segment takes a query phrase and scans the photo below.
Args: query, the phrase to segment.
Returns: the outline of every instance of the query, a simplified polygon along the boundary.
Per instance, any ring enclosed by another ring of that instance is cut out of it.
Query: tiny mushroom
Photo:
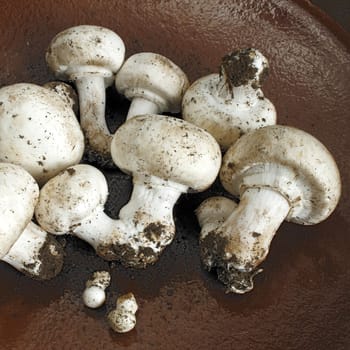
[[[127,59],[119,71],[116,76],[115,84],[118,91],[132,101],[128,113],[127,120],[135,116],[145,114],[160,114],[164,112],[179,113],[181,110],[181,103],[184,93],[189,86],[189,82],[185,73],[169,59],[159,54],[147,52],[135,54]]]
[[[0,161],[18,164],[25,168],[34,178],[41,185],[65,168],[77,163],[81,160],[84,149],[84,137],[73,111],[56,93],[38,85],[25,83],[6,86],[0,89]]]
[[[121,333],[125,333],[131,331],[136,325],[136,314],[138,307],[136,300],[133,293],[128,293],[119,297],[118,298],[116,304],[116,309],[110,312],[107,317],[110,327],[116,332]]]
[[[59,95],[63,100],[65,104],[71,107],[76,115],[78,115],[79,107],[79,103],[78,96],[76,92],[72,86],[66,83],[59,81],[51,81],[49,82],[44,84],[43,87],[53,91]]]
[[[155,262],[166,246],[171,243],[175,233],[175,226],[173,218],[173,207],[181,194],[189,190],[202,191],[213,183],[219,171],[221,163],[221,153],[218,145],[212,136],[194,125],[176,118],[156,115],[145,115],[130,119],[118,129],[113,139],[111,151],[113,159],[120,168],[133,175],[134,188],[129,202],[120,211],[118,220],[111,219],[103,212],[108,193],[107,183],[102,173],[97,169],[89,165],[80,164],[67,169],[46,183],[40,193],[39,202],[35,210],[36,217],[41,226],[50,233],[61,234],[69,232],[88,242],[103,259],[110,260],[117,260],[126,266],[143,267]]]
[[[295,128],[275,125],[266,127],[252,131],[241,137],[225,154],[220,174],[221,182],[225,189],[234,195],[240,195],[240,202],[237,208],[232,207],[232,214],[228,216],[225,207],[223,212],[218,214],[222,218],[227,216],[226,220],[217,226],[215,220],[211,230],[205,230],[202,234],[200,240],[202,262],[208,270],[215,269],[219,279],[226,285],[229,292],[244,293],[253,289],[253,276],[261,271],[257,268],[267,256],[271,242],[278,228],[284,220],[306,225],[316,224],[326,219],[334,210],[339,200],[341,188],[339,171],[333,158],[324,145],[308,133]],[[200,207],[198,214],[199,221],[205,224],[202,211],[208,210]]]
[[[222,59],[220,74],[211,74],[196,80],[187,90],[182,101],[182,113],[184,119],[201,127],[213,135],[223,150],[227,150],[243,134],[250,130],[276,123],[276,111],[274,106],[264,95],[261,89],[262,84],[267,75],[268,69],[268,61],[258,50],[250,48],[233,52]]]
[[[90,308],[97,308],[103,305],[105,301],[106,297],[105,290],[110,284],[111,277],[108,271],[97,271],[93,273],[93,277],[86,282],[86,288],[83,293],[82,297],[85,305]]]
[[[133,189],[130,200],[119,212],[119,218],[126,226],[124,245],[129,247],[128,254],[121,254],[119,259],[126,265],[142,267],[157,260],[159,255],[167,245],[171,243],[175,234],[175,226],[173,218],[173,208],[180,195],[189,191],[204,191],[215,181],[221,164],[221,154],[219,146],[213,137],[202,129],[181,119],[167,116],[149,114],[135,117],[128,120],[117,130],[113,138],[111,151],[113,160],[121,170],[133,176]],[[120,251],[126,251],[121,245]]]
[[[33,177],[20,166],[8,163],[0,163],[0,259],[6,262],[29,277],[44,280],[49,279],[57,275],[61,270],[63,263],[63,250],[59,243],[57,242],[42,229],[31,221],[39,195],[39,188]]]
[[[104,166],[110,166],[110,145],[112,137],[107,125],[105,117],[105,101],[106,99],[105,88],[113,84],[115,75],[124,61],[125,47],[121,38],[111,30],[103,27],[90,25],[82,25],[69,28],[57,34],[52,40],[46,54],[46,60],[49,67],[55,74],[57,78],[74,82],[78,91],[79,98],[80,118],[80,123],[85,135],[88,157]]]

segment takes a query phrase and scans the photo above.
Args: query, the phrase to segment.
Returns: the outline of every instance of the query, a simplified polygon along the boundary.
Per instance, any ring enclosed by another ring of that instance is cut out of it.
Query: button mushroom
[[[79,97],[80,117],[81,126],[85,134],[88,156],[102,165],[108,166],[110,162],[110,145],[112,136],[108,128],[105,118],[105,88],[112,85],[116,73],[124,61],[125,47],[121,38],[115,33],[107,28],[90,25],[80,25],[65,30],[57,34],[51,42],[47,51],[46,58],[47,64],[55,74],[57,78],[74,82],[77,88]]]
[[[108,217],[104,212],[104,205],[107,199],[108,193],[108,188],[106,180],[101,171],[91,165],[83,164],[79,164],[66,169],[46,183],[41,190],[38,203],[35,209],[35,215],[37,220],[41,227],[52,234],[59,235],[70,233],[86,241],[97,250],[100,245],[104,245],[113,240],[113,233],[116,229],[116,221]]]
[[[182,102],[182,113],[184,119],[201,127],[213,135],[223,150],[227,150],[229,146],[236,142],[239,137],[247,131],[276,123],[276,112],[273,105],[264,95],[261,89],[262,83],[268,72],[268,61],[258,50],[250,48],[233,52],[222,59],[220,74],[213,74],[200,78],[187,89]]]
[[[116,76],[115,84],[118,91],[132,101],[128,112],[127,119],[137,115],[148,114],[159,114],[164,112],[179,113],[181,109],[181,103],[183,95],[189,85],[188,79],[185,73],[169,59],[161,55],[147,52],[143,52],[134,55],[127,59],[119,71]]]
[[[80,161],[84,150],[84,137],[73,111],[56,93],[43,87],[32,84],[21,83],[0,88],[0,161],[18,164],[25,168],[35,179],[41,185],[65,168]]]
[[[82,297],[85,305],[90,308],[97,308],[103,305],[105,301],[106,297],[105,290],[110,284],[111,277],[108,271],[95,271],[91,279],[86,282],[86,288],[83,293]]]
[[[202,261],[207,269],[216,269],[219,278],[227,287],[229,292],[244,293],[253,289],[253,276],[258,272],[257,268],[266,257],[272,240],[281,223],[285,220],[304,225],[316,224],[326,219],[334,210],[339,200],[341,189],[339,172],[336,164],[330,153],[317,139],[305,132],[291,127],[281,126],[269,126],[248,133],[240,138],[225,154],[220,174],[220,178],[224,188],[232,194],[240,196],[240,203],[221,225],[202,235],[200,240]]]
[[[114,331],[120,333],[125,333],[131,331],[136,325],[136,314],[138,307],[136,300],[133,293],[128,293],[117,298],[116,309],[110,312],[107,317],[109,324]]]
[[[31,221],[38,198],[39,194],[39,188],[32,176],[21,167],[10,163],[0,163],[0,259],[6,262],[25,274],[33,278],[40,279],[49,279],[55,276],[60,272],[63,262],[63,249],[57,242],[38,226]]]
[[[126,172],[133,174],[134,188],[129,203],[122,208],[119,214],[119,220],[113,220],[104,213],[104,204],[107,200],[108,190],[105,178],[99,170],[91,166],[82,164],[71,167],[46,183],[40,193],[39,203],[36,208],[36,217],[41,226],[50,233],[59,234],[70,232],[91,244],[98,254],[106,260],[118,260],[126,266],[142,267],[155,262],[166,246],[171,243],[175,233],[175,228],[172,211],[175,203],[181,194],[190,190],[201,191],[210,186],[217,176],[221,162],[221,155],[219,147],[213,138],[203,130],[182,120],[170,117],[154,115],[132,117],[117,130],[112,142],[112,156],[117,165]]]
[[[221,164],[221,156],[220,149],[213,137],[202,129],[181,119],[158,115],[144,115],[131,118],[118,129],[113,138],[111,151],[113,160],[121,170],[133,176],[133,190],[130,200],[119,212],[119,218],[125,225],[124,241],[119,249],[114,248],[115,251],[119,251],[119,258],[125,265],[136,266],[143,266],[157,260],[160,253],[173,239],[175,232],[175,227],[173,219],[173,207],[181,194],[190,191],[203,191],[214,182]],[[125,246],[129,247],[126,255],[120,253],[126,250]]]

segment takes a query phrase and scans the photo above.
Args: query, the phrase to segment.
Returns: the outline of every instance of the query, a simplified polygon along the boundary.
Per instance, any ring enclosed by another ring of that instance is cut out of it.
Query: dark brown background
[[[271,74],[264,91],[277,107],[280,123],[300,127],[318,137],[334,155],[340,168],[343,184],[343,196],[337,209],[327,221],[312,227],[305,227],[284,223],[273,241],[270,254],[264,264],[264,272],[257,276],[255,290],[243,296],[225,295],[223,287],[215,280],[215,276],[204,272],[200,265],[197,240],[198,228],[193,211],[205,196],[220,191],[219,186],[202,195],[183,195],[175,209],[177,229],[176,239],[155,266],[143,271],[128,270],[98,259],[86,243],[67,237],[66,260],[63,273],[55,279],[44,283],[29,280],[5,264],[0,264],[0,349],[255,349],[350,349],[350,331],[350,208],[349,179],[350,165],[349,124],[350,96],[350,44],[349,35],[311,4],[304,1],[243,1],[221,0],[199,1],[119,1],[115,0],[45,1],[25,1],[7,2],[0,0],[0,85],[28,81],[42,83],[52,78],[45,65],[44,52],[51,38],[58,32],[70,26],[84,23],[102,25],[117,31],[126,42],[128,56],[135,52],[148,50],[164,54],[181,66],[192,80],[217,69],[221,56],[234,48],[256,46],[270,59]],[[113,334],[105,320],[105,313],[113,307],[117,294],[134,291],[140,306],[136,330],[126,335]],[[80,297],[85,281],[92,272],[103,267],[112,272],[112,284],[108,292],[107,304],[99,310],[87,310],[82,304]],[[108,174],[111,194],[107,211],[115,216],[129,195],[131,179],[119,173]],[[349,29],[349,1],[316,1]],[[127,104],[111,88],[108,92],[108,116],[122,122]]]
[[[347,0],[311,0],[312,3],[318,6],[331,17],[337,21],[341,26],[349,32],[350,30],[350,2]]]

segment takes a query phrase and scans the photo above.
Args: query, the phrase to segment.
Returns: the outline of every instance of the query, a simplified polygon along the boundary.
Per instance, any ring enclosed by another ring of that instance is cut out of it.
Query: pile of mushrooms
[[[306,225],[316,224],[326,219],[336,208],[341,193],[340,176],[336,163],[324,145],[308,133],[292,127],[276,125],[276,108],[264,95],[261,86],[268,74],[269,62],[259,50],[252,48],[233,51],[222,59],[219,73],[200,78],[190,86],[187,76],[173,61],[159,54],[148,52],[134,54],[124,61],[125,46],[121,38],[110,29],[88,24],[67,29],[57,34],[50,43],[46,55],[47,64],[57,79],[75,84],[77,95],[71,85],[58,81],[40,86],[28,83],[20,83],[0,88],[0,259],[33,278],[48,279],[57,275],[63,264],[63,248],[51,235],[71,234],[88,242],[102,259],[116,261],[127,267],[144,268],[157,262],[161,254],[174,238],[176,231],[173,215],[173,208],[181,194],[204,191],[212,185],[218,176],[226,192],[239,200],[239,204],[226,197],[209,197],[197,208],[196,213],[201,230],[199,237],[200,255],[204,267],[215,272],[228,291],[241,294],[253,290],[253,276],[262,271],[260,265],[266,257],[273,237],[284,220]],[[92,164],[80,164],[84,153],[90,163],[132,175],[133,189],[129,202],[120,210],[118,219],[111,219],[104,211],[109,191],[104,174]],[[134,328],[138,306],[132,292],[118,298],[116,309],[109,313],[108,322],[116,332],[127,332]],[[114,84],[117,92],[131,101],[125,122],[112,134],[105,119],[106,88]],[[86,283],[82,298],[88,308],[97,308],[104,304],[111,277],[109,271],[96,271]],[[176,117],[162,114],[179,113]]]

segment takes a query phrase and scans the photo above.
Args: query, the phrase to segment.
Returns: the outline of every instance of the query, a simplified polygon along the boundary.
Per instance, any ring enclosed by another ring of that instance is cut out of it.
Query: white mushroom
[[[133,293],[129,293],[118,297],[116,305],[116,309],[110,312],[107,317],[110,327],[116,332],[121,333],[125,333],[131,331],[136,325],[136,314],[138,307],[136,300]]]
[[[105,89],[113,83],[115,75],[124,61],[125,47],[121,38],[115,33],[107,28],[90,25],[80,25],[65,30],[57,34],[52,40],[47,51],[46,58],[48,65],[55,74],[57,78],[74,82],[78,91],[80,112],[80,123],[85,135],[88,155],[91,159],[97,161],[102,165],[109,165],[110,159],[110,145],[112,136],[108,128],[105,118]]]
[[[53,91],[59,95],[62,99],[66,105],[70,106],[76,115],[78,115],[79,107],[79,103],[78,96],[76,92],[72,86],[66,83],[59,81],[51,81],[49,82],[44,84],[43,87]]]
[[[214,182],[221,164],[220,148],[211,135],[194,125],[180,119],[161,115],[144,115],[131,118],[118,129],[113,138],[111,151],[113,160],[121,170],[133,176],[133,190],[130,200],[119,212],[119,218],[124,223],[126,228],[123,245],[127,245],[129,249],[127,256],[120,256],[120,260],[126,265],[137,266],[143,266],[157,260],[159,255],[167,245],[171,243],[175,234],[175,227],[173,217],[173,207],[181,194],[190,191],[202,191],[206,189]]]
[[[83,293],[82,297],[85,305],[90,308],[97,308],[103,305],[105,301],[106,297],[105,290],[110,284],[111,277],[108,271],[97,271],[93,273],[93,277],[86,282],[86,288]]]
[[[90,165],[77,165],[68,169],[49,181],[41,190],[39,202],[36,208],[36,217],[41,226],[50,233],[59,234],[70,232],[91,244],[98,254],[106,260],[117,260],[127,266],[142,267],[155,262],[163,250],[173,239],[175,232],[175,226],[173,218],[173,207],[180,195],[188,190],[201,191],[210,186],[217,176],[221,162],[221,155],[219,147],[213,138],[203,130],[182,120],[170,117],[154,115],[132,117],[117,130],[112,143],[112,156],[117,165],[122,169],[133,175],[134,188],[129,203],[120,210],[119,220],[113,220],[104,213],[104,205],[107,199],[108,190],[105,178],[100,171]]]
[[[116,220],[109,218],[104,212],[104,205],[107,199],[108,193],[108,188],[106,180],[101,171],[91,165],[83,164],[78,164],[67,169],[48,181],[40,191],[39,201],[35,209],[35,215],[38,222],[45,230],[56,235],[60,235],[70,233],[86,241],[97,250],[100,245],[104,245],[108,242],[113,241],[112,239],[116,224]]]
[[[222,59],[220,74],[213,74],[200,78],[187,89],[182,102],[182,113],[184,119],[201,127],[213,135],[224,151],[230,146],[235,143],[240,136],[250,130],[276,123],[276,111],[274,106],[264,95],[260,87],[268,71],[268,61],[257,49],[245,49],[233,52]]]
[[[84,137],[73,111],[56,93],[43,87],[32,84],[22,83],[3,87],[0,91],[0,161],[13,163],[23,166],[37,181],[41,185],[65,168],[80,161],[84,150]]]
[[[0,259],[6,262],[25,274],[33,278],[40,279],[49,279],[57,275],[61,270],[63,263],[63,249],[57,242],[38,226],[31,222],[39,194],[39,188],[32,176],[21,167],[13,164],[5,163],[0,163]]]
[[[284,220],[306,225],[316,224],[326,219],[334,210],[339,200],[341,189],[339,172],[335,162],[328,150],[314,137],[303,131],[291,127],[281,126],[269,126],[248,133],[240,138],[225,154],[220,174],[221,181],[225,189],[231,193],[240,196],[240,203],[224,223],[202,236],[200,241],[202,261],[207,269],[216,269],[219,278],[227,287],[229,292],[244,293],[254,288],[252,278],[258,271],[258,266],[267,256],[271,242],[278,228]]]
[[[189,82],[185,73],[169,59],[161,55],[147,52],[144,52],[133,55],[127,59],[119,71],[116,76],[115,84],[118,91],[132,101],[128,112],[127,119],[138,115],[147,114],[160,114],[164,112],[179,113],[181,110],[181,103],[184,93],[189,86]]]

